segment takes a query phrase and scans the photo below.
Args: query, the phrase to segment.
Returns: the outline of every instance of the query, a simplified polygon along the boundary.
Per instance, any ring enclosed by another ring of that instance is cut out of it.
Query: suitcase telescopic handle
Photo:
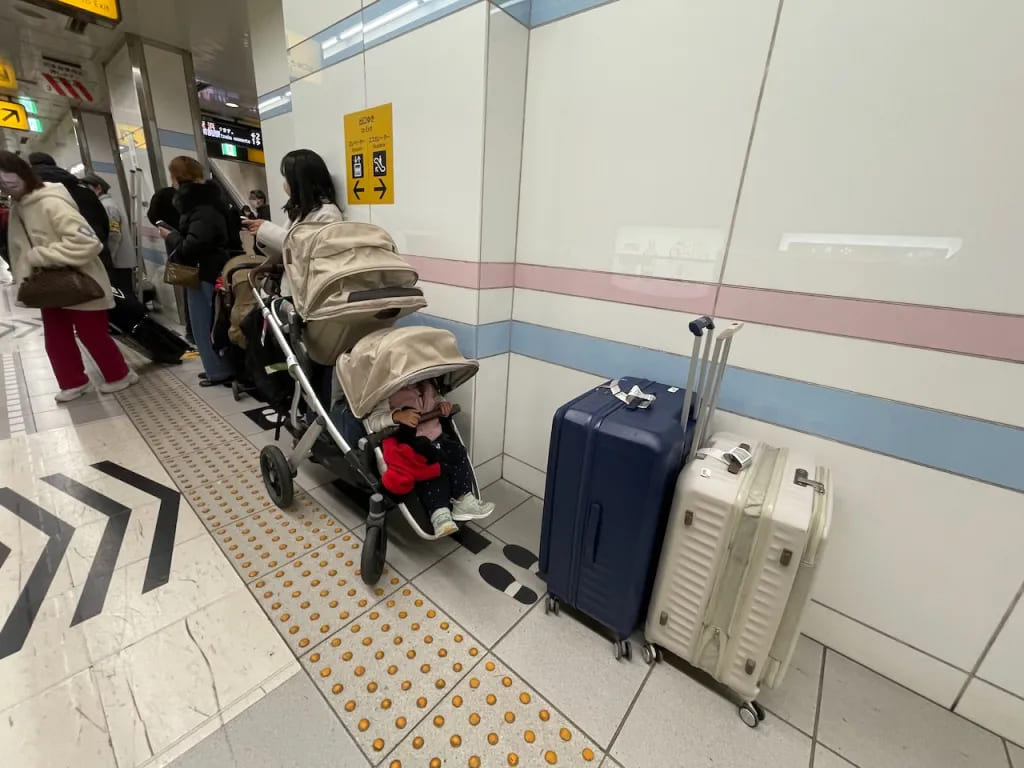
[[[722,382],[729,358],[734,337],[744,327],[742,322],[733,322],[719,334],[716,344],[705,387],[701,389],[696,430],[690,453],[687,458],[688,462],[704,444],[710,422],[716,410]]]
[[[715,330],[714,320],[708,316],[703,316],[694,320],[689,323],[689,329],[694,336],[700,338],[703,334],[704,330]]]
[[[691,410],[695,402],[699,411],[700,399],[695,396],[695,392],[701,392],[704,387],[706,374],[715,327],[714,320],[709,316],[702,316],[691,321],[688,325],[690,331],[694,337],[693,347],[690,360],[681,421],[685,433],[690,420]],[[704,345],[703,357],[701,353],[701,343],[703,339]],[[697,377],[699,369],[699,382]]]

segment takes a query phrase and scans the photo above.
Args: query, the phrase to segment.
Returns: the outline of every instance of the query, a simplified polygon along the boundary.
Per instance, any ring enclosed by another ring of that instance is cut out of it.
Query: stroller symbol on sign
[[[361,179],[364,177],[363,156],[362,154],[356,154],[351,156],[352,172],[352,179]]]
[[[373,152],[373,172],[374,176],[378,177],[387,175],[387,155],[386,150],[382,150]]]

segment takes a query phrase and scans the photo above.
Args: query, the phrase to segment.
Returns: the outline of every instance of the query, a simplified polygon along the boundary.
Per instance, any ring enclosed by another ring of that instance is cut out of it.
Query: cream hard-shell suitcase
[[[755,700],[762,687],[775,687],[782,681],[798,641],[800,621],[827,538],[833,506],[830,472],[806,455],[720,432],[708,441],[682,470],[674,498],[646,622],[644,657],[653,662],[659,647],[704,670],[732,690],[743,700],[739,714],[753,728],[765,715]]]

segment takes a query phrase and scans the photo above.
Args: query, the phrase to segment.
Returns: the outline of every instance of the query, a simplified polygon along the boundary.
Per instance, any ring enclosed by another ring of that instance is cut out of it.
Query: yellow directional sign
[[[26,0],[31,3],[73,16],[84,16],[88,20],[100,23],[106,26],[116,26],[121,20],[121,13],[119,0]]]
[[[0,128],[6,128],[23,131],[30,131],[27,112],[21,104],[4,100],[0,100]]]
[[[18,83],[14,67],[10,60],[0,56],[0,91],[13,93],[18,91]]]
[[[365,204],[373,205],[384,204],[394,204],[395,197],[392,103],[344,115],[344,123],[346,150],[348,165],[347,200],[350,205]]]

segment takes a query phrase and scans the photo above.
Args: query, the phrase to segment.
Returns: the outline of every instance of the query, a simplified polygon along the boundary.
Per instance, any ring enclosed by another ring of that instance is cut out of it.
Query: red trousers
[[[82,357],[75,338],[76,334],[90,354],[108,383],[118,381],[128,375],[129,370],[121,352],[109,334],[108,323],[108,312],[104,310],[87,311],[59,308],[42,310],[46,352],[61,390],[76,388],[88,382]]]

